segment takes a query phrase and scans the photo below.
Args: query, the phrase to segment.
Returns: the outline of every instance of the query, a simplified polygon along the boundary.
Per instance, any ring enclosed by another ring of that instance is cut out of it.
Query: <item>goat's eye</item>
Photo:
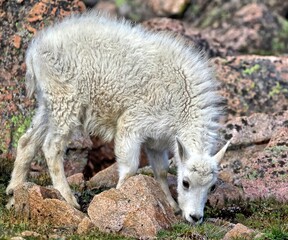
[[[212,185],[211,189],[210,187],[210,192],[214,192],[216,188],[216,187],[215,183],[214,185]]]
[[[183,184],[184,189],[189,189],[189,185],[190,186],[188,181],[187,180],[183,180],[182,184]]]

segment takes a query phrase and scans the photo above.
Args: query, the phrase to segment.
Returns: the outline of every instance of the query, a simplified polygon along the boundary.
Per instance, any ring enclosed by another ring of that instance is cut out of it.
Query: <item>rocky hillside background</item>
[[[154,31],[171,31],[184,37],[188,42],[207,52],[215,69],[216,76],[222,84],[219,90],[226,100],[227,106],[227,119],[223,120],[223,126],[221,130],[223,141],[218,147],[233,136],[233,142],[226,155],[221,168],[219,181],[215,190],[209,197],[208,205],[216,209],[227,209],[226,214],[231,214],[229,208],[233,207],[236,212],[242,214],[237,206],[242,202],[256,201],[266,199],[272,199],[288,207],[288,54],[288,2],[277,0],[265,0],[261,1],[243,0],[192,1],[186,0],[128,0],[102,1],[88,0],[84,1],[48,0],[23,0],[11,1],[0,0],[0,156],[0,169],[2,177],[0,184],[7,184],[8,175],[15,157],[15,151],[18,140],[30,123],[36,104],[35,100],[26,98],[25,83],[25,52],[32,37],[41,29],[68,15],[89,10],[105,11],[114,16],[124,17]],[[65,170],[72,183],[83,190],[84,185],[93,190],[114,187],[117,179],[114,162],[113,143],[103,144],[99,139],[75,134],[70,144],[65,157]],[[48,173],[40,152],[31,167],[31,177],[38,178]],[[168,226],[176,221],[173,216],[167,220],[159,220],[148,235]],[[129,231],[130,222],[121,229],[116,227],[111,230],[130,236],[139,236],[140,232]],[[94,218],[89,215],[89,219],[81,213],[70,213],[79,217],[79,221],[71,220],[79,224],[82,220],[88,224],[95,224]],[[175,194],[175,176],[172,168],[170,177],[171,191]],[[85,199],[80,196],[84,213],[88,207]],[[287,217],[282,230],[288,234]],[[145,155],[142,154],[141,167],[146,164]],[[37,213],[33,213],[37,221],[41,220]],[[35,186],[23,186],[27,190]],[[141,172],[150,174],[149,169]],[[151,180],[144,178],[151,186]],[[114,191],[113,196],[118,196]],[[102,225],[97,225],[101,230]]]

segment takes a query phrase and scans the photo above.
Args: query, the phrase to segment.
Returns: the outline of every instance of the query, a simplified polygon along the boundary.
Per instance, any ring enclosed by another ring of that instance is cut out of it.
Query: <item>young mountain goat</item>
[[[178,203],[186,220],[192,223],[202,223],[203,211],[209,189],[215,183],[217,176],[217,167],[227,148],[228,143],[214,156],[217,137],[218,120],[223,111],[220,106],[221,98],[217,93],[217,83],[213,76],[213,72],[204,56],[179,37],[174,37],[167,33],[156,33],[145,30],[139,26],[133,26],[125,21],[114,20],[92,12],[79,16],[73,16],[39,33],[32,42],[27,52],[26,60],[27,68],[26,80],[29,97],[35,91],[39,105],[30,128],[19,140],[16,159],[11,181],[7,189],[7,194],[12,195],[15,187],[25,181],[31,162],[37,150],[41,148],[45,156],[54,187],[59,190],[68,203],[80,208],[68,185],[63,168],[62,156],[73,130],[79,129],[92,135],[102,136],[105,141],[115,140],[115,152],[119,168],[118,189],[127,178],[135,174],[138,168],[140,147],[143,145],[153,169],[155,177],[159,182],[170,204],[177,210],[178,206],[172,197],[167,184],[168,156],[169,149],[174,152],[178,169]],[[9,204],[13,204],[13,196]]]

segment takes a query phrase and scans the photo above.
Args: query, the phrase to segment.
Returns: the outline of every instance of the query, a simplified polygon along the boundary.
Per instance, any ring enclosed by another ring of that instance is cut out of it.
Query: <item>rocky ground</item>
[[[127,236],[153,238],[162,229],[173,227],[185,231],[177,235],[178,239],[206,239],[209,231],[205,226],[210,226],[222,233],[216,239],[232,239],[231,235],[245,238],[244,233],[251,238],[264,231],[260,226],[241,220],[240,215],[247,219],[252,207],[271,215],[276,209],[270,206],[280,205],[284,215],[277,215],[281,222],[279,237],[288,237],[288,62],[288,4],[284,1],[271,0],[257,1],[224,1],[152,0],[146,1],[134,0],[100,1],[86,0],[85,3],[79,0],[69,1],[27,0],[8,1],[0,0],[0,131],[0,184],[2,191],[7,183],[15,155],[15,150],[18,140],[30,123],[36,100],[26,98],[24,79],[25,73],[25,51],[31,38],[41,29],[70,14],[82,12],[89,8],[106,11],[113,15],[123,16],[141,24],[146,28],[156,31],[171,31],[184,37],[190,43],[207,52],[215,69],[215,74],[222,84],[219,90],[226,100],[227,110],[227,119],[223,120],[223,126],[221,130],[223,141],[218,147],[233,136],[233,140],[222,164],[218,183],[214,192],[208,197],[207,224],[193,231],[180,223],[158,191],[151,192],[151,188],[158,190],[158,186],[150,176],[151,172],[148,167],[139,171],[140,175],[130,179],[134,188],[113,189],[117,180],[117,173],[112,143],[104,144],[97,138],[90,139],[76,133],[70,144],[65,157],[65,169],[70,182],[78,196],[83,211],[75,210],[61,200],[59,193],[53,189],[29,183],[19,187],[17,205],[24,218],[33,220],[40,225],[46,223],[58,229],[56,236],[65,236],[65,231],[76,232],[81,236],[87,236],[95,226],[102,231],[120,234]],[[40,152],[31,167],[31,178],[39,184],[48,183],[46,168]],[[18,235],[24,238],[45,238],[37,232],[22,231]],[[174,170],[172,166],[169,178],[172,192],[176,198]],[[0,219],[0,238],[10,238],[14,233],[1,233],[5,225]],[[2,192],[0,213],[8,215],[3,207],[6,200]],[[176,235],[163,233],[157,236],[169,239]],[[265,207],[249,204],[249,211],[245,207],[249,202],[254,204],[260,201]],[[248,223],[256,229],[248,228],[237,222]],[[146,163],[145,155],[142,154],[141,167]],[[276,239],[267,237],[268,235],[257,236],[261,239]],[[269,205],[269,201],[274,201],[275,205]],[[96,197],[92,200],[93,195],[100,192]],[[120,235],[107,235],[113,238]],[[53,236],[53,232],[46,236]]]

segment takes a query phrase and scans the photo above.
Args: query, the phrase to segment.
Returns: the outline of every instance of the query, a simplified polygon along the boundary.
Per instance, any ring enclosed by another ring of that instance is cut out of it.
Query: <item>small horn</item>
[[[217,163],[220,164],[221,160],[222,160],[225,153],[227,149],[230,144],[231,140],[229,140],[221,150],[220,149],[218,153],[214,155],[214,157]]]
[[[176,139],[177,148],[179,156],[181,161],[184,162],[186,159],[187,161],[188,155],[188,153],[186,148],[181,140],[176,136],[175,141]]]

